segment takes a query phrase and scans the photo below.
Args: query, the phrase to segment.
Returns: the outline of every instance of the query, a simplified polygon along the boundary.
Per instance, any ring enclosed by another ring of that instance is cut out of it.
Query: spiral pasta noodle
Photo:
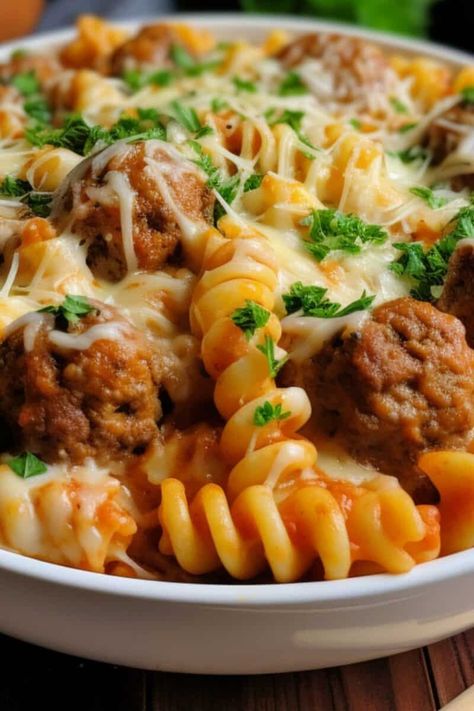
[[[268,564],[277,582],[288,582],[300,579],[316,558],[320,559],[327,579],[346,578],[355,559],[368,560],[393,573],[410,570],[418,558],[435,557],[440,551],[433,511],[420,511],[398,485],[390,490],[370,491],[348,486],[345,495],[351,506],[346,514],[331,491],[331,483],[315,481],[316,448],[296,433],[310,417],[311,409],[306,393],[299,387],[277,388],[261,348],[268,337],[276,344],[280,337],[279,321],[273,313],[276,270],[271,249],[263,238],[252,236],[221,240],[209,246],[202,276],[194,292],[191,312],[195,331],[202,336],[202,358],[208,372],[216,379],[215,402],[220,413],[227,421],[221,437],[221,450],[231,468],[226,489],[211,483],[204,486],[189,505],[183,484],[172,477],[162,482],[162,502],[159,515],[163,531],[160,546],[161,553],[175,555],[181,567],[194,574],[203,574],[223,566],[236,579],[254,578]],[[246,301],[251,300],[270,312],[266,323],[248,339],[232,319],[232,313]],[[287,414],[284,418],[261,427],[255,425],[255,412],[266,404]]]

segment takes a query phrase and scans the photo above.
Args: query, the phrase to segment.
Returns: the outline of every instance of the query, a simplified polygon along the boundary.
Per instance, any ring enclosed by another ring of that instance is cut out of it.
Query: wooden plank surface
[[[422,649],[379,660],[338,668],[308,672],[273,675],[231,677],[196,676],[147,672],[92,662],[51,652],[0,635],[1,680],[0,685],[0,711],[35,711],[44,707],[49,711],[204,711],[353,711],[435,711],[474,683],[474,630],[465,633]]]

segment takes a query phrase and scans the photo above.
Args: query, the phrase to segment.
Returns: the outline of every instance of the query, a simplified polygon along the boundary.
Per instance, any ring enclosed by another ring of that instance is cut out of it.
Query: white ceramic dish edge
[[[62,651],[96,659],[145,668],[198,673],[257,673],[299,670],[353,662],[402,651],[458,632],[474,624],[474,551],[468,551],[422,565],[405,576],[379,575],[342,581],[278,585],[203,585],[153,582],[110,577],[60,567],[0,550],[0,629],[7,634]],[[182,15],[173,18],[211,29],[223,38],[236,36],[236,26],[242,29],[238,34],[252,41],[276,25],[296,33],[309,30],[336,31],[371,39],[396,50],[425,54],[459,65],[473,60],[468,54],[427,43],[325,22],[283,17],[225,15]],[[36,49],[65,41],[73,31],[69,29],[12,42],[0,46],[0,60],[18,46]],[[122,25],[133,28],[149,18]]]

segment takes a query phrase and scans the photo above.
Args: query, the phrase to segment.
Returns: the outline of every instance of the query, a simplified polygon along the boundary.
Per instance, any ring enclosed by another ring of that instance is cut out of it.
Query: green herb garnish
[[[237,90],[252,93],[257,93],[257,87],[255,83],[251,81],[241,78],[237,76],[232,77],[232,81]]]
[[[260,406],[256,407],[253,418],[253,423],[257,426],[262,427],[273,421],[277,422],[286,419],[291,415],[291,411],[283,411],[281,402],[275,405],[268,401],[266,401]]]
[[[322,261],[331,251],[341,250],[350,254],[355,254],[360,252],[363,245],[367,243],[379,245],[384,243],[387,238],[387,234],[380,226],[366,223],[357,216],[352,214],[344,214],[334,209],[326,209],[322,210],[314,210],[300,223],[309,226],[309,241],[304,242],[305,246],[318,261]]]
[[[338,303],[332,302],[326,297],[327,289],[322,287],[309,285],[305,286],[301,282],[297,282],[291,285],[290,291],[282,296],[288,314],[302,310],[304,316],[309,316],[321,318],[336,318],[348,315],[355,312],[365,310],[369,308],[374,300],[375,296],[369,295],[364,291],[358,299],[343,307]]]
[[[474,86],[467,86],[460,91],[463,102],[470,104],[474,104]]]
[[[263,180],[264,175],[255,173],[247,178],[244,184],[243,191],[246,192],[259,188]]]
[[[308,93],[308,89],[299,76],[300,75],[293,71],[289,71],[280,84],[278,91],[279,96],[287,96],[307,94]]]
[[[22,203],[28,206],[33,213],[42,217],[47,217],[50,213],[50,204],[52,200],[52,193],[42,192],[35,192],[28,181],[21,180],[12,176],[6,176],[0,186],[0,195],[7,197],[18,197]]]
[[[408,132],[415,128],[418,124],[416,123],[407,123],[403,125],[398,129],[399,133],[403,134]]]
[[[410,293],[417,299],[427,301],[433,301],[438,297],[448,269],[449,260],[456,247],[457,243],[462,239],[474,237],[474,205],[470,205],[461,209],[453,220],[454,228],[426,251],[422,243],[418,242],[404,243],[395,243],[394,246],[402,253],[399,259],[390,264],[390,269],[399,276],[408,278],[414,283]]]
[[[416,186],[411,188],[410,188],[409,192],[423,200],[429,207],[433,209],[437,209],[443,206],[447,203],[447,199],[442,197],[435,196],[433,192],[430,188],[422,186]]]
[[[40,95],[36,96],[33,96],[25,101],[24,106],[25,113],[31,118],[38,122],[43,124],[48,123],[51,119],[51,112],[48,103],[44,97]]]
[[[351,118],[349,121],[350,124],[354,129],[359,130],[361,129],[361,122],[359,119],[355,118]]]
[[[24,479],[45,473],[47,471],[47,467],[45,463],[29,451],[26,451],[16,457],[11,459],[7,463],[11,470],[20,477]]]
[[[264,327],[267,323],[271,315],[269,311],[254,301],[246,300],[245,302],[245,306],[236,309],[231,316],[232,321],[243,331],[247,340],[250,340],[255,333],[257,329]]]
[[[176,100],[171,103],[171,107],[174,113],[176,120],[184,126],[189,132],[194,133],[201,129],[201,124],[197,114],[194,108],[187,106]]]
[[[87,315],[96,310],[95,307],[91,306],[87,298],[83,296],[75,296],[67,295],[64,300],[63,303],[57,306],[50,305],[39,309],[39,313],[48,313],[52,314],[56,317],[63,317],[68,323],[72,324],[76,323],[82,317]]]
[[[397,151],[387,151],[388,155],[399,158],[399,160],[406,164],[408,164],[418,160],[425,160],[428,154],[426,150],[419,145],[415,145],[403,150]]]
[[[280,360],[276,359],[274,350],[275,348],[275,343],[272,338],[268,335],[265,336],[264,344],[256,346],[260,350],[266,358],[268,364],[269,374],[271,378],[275,378],[280,369],[281,369],[288,359],[288,355]]]
[[[398,113],[400,113],[404,114],[408,113],[408,109],[406,105],[396,97],[390,97],[389,99],[390,103],[395,111]]]
[[[9,175],[7,175],[4,179],[0,185],[0,195],[7,197],[20,197],[24,195],[28,192],[32,190],[32,187],[28,181],[22,180]]]
[[[31,71],[20,73],[13,76],[10,82],[24,97],[28,97],[40,93],[40,85],[34,70]]]

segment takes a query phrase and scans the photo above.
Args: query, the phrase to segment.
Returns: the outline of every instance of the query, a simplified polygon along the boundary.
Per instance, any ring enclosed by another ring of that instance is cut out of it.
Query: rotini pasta
[[[169,580],[330,580],[384,571],[399,574],[441,555],[473,547],[472,451],[474,427],[473,238],[473,67],[453,68],[425,57],[391,56],[373,43],[346,35],[272,33],[258,45],[237,38],[223,44],[209,32],[175,23],[155,23],[131,34],[91,15],[79,19],[76,36],[50,53],[13,54],[0,70],[0,545],[38,559],[110,574]]]

